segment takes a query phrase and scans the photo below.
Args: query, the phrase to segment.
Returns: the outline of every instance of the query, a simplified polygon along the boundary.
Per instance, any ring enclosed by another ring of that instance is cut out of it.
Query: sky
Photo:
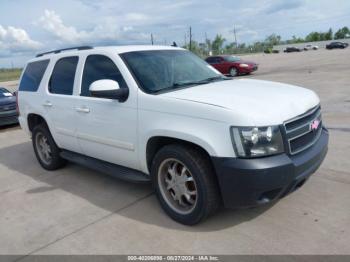
[[[235,27],[238,43],[250,43],[263,39],[272,33],[280,34],[283,39],[289,39],[294,35],[302,37],[312,31],[327,31],[330,27],[335,31],[341,27],[346,26],[350,27],[350,0],[252,0],[248,1],[226,0],[63,0],[56,1],[48,0],[0,0],[0,67],[22,67],[28,59],[40,52],[66,47],[89,44],[94,46],[107,45],[142,44],[150,44],[151,34],[153,34],[155,44],[169,45],[174,41],[181,45],[189,39],[189,26],[191,26],[193,39],[199,42],[204,42],[206,36],[212,40],[216,34],[222,34],[229,43],[234,41],[233,31]]]

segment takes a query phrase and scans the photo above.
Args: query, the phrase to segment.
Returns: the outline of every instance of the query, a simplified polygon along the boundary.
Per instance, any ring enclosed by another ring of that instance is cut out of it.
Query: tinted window
[[[211,59],[211,63],[220,63],[220,58],[218,57],[212,57]]]
[[[43,61],[38,61],[29,63],[26,68],[21,80],[20,86],[19,87],[19,91],[30,91],[34,92],[37,91],[45,71],[48,65],[49,61],[50,60],[41,60]]]
[[[215,57],[210,57],[206,59],[206,62],[211,63],[215,63]]]
[[[58,94],[71,95],[72,95],[73,91],[74,81],[76,69],[78,61],[78,57],[64,57],[66,58],[62,58],[56,62],[55,66],[52,73],[49,85],[49,89],[50,93]]]
[[[81,90],[81,96],[90,96],[89,87],[94,81],[105,79],[113,80],[118,82],[120,88],[128,88],[120,72],[117,67],[111,59],[103,55],[91,55],[87,57],[84,68],[83,73],[82,85]]]

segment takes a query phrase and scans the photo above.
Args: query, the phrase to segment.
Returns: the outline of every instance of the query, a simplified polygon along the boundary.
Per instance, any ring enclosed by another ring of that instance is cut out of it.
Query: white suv
[[[322,123],[318,96],[312,91],[299,87],[273,82],[244,79],[233,79],[225,77],[200,58],[181,48],[154,46],[142,46],[96,47],[83,46],[44,53],[29,61],[22,75],[18,93],[19,119],[21,126],[32,138],[34,150],[39,162],[45,169],[52,170],[60,168],[69,160],[129,181],[144,182],[151,181],[162,207],[170,217],[183,224],[196,224],[214,212],[221,206],[235,208],[257,206],[275,201],[300,187],[321,164],[327,152],[328,134]]]

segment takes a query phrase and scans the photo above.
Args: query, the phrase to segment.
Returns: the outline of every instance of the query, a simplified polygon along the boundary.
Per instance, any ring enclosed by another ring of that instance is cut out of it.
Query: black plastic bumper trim
[[[310,175],[316,171],[323,161],[327,153],[328,147],[328,131],[323,128],[320,138],[313,146],[298,154],[293,156],[285,154],[267,157],[251,159],[229,158],[212,157],[225,207],[234,208],[242,208],[256,206],[274,201],[292,192],[296,189],[303,185]]]

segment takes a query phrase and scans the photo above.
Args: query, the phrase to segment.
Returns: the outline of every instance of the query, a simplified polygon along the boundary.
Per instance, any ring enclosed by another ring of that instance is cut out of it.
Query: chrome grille
[[[310,147],[317,141],[321,134],[322,128],[322,120],[320,106],[318,106],[299,116],[289,120],[284,123],[284,129],[287,142],[289,149],[289,153],[293,155],[303,151]]]

